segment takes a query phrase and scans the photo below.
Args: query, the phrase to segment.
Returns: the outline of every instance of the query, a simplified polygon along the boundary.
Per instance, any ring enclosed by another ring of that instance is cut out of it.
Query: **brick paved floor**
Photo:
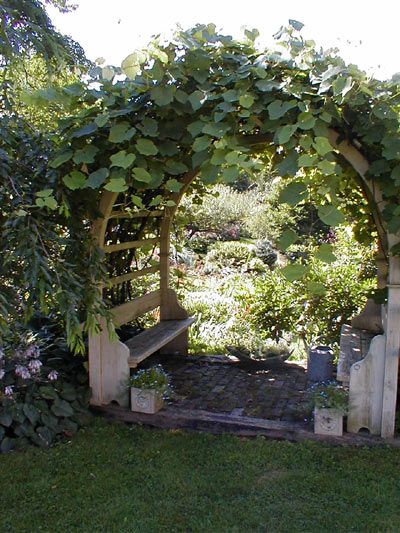
[[[309,400],[307,396],[307,384],[305,367],[300,364],[290,363],[283,363],[279,369],[261,370],[242,368],[240,364],[230,362],[224,363],[212,358],[191,356],[187,358],[168,356],[153,356],[147,360],[146,366],[156,363],[161,363],[166,371],[170,374],[174,393],[173,397],[170,401],[175,407],[185,409],[200,409],[215,412],[231,413],[237,415],[286,421],[309,421],[311,410]]]

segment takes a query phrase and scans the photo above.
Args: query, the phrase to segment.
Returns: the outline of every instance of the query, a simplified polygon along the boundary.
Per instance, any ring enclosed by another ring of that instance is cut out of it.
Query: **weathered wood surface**
[[[95,412],[104,416],[108,419],[136,424],[141,424],[163,429],[182,429],[200,431],[217,434],[226,433],[251,437],[263,436],[269,438],[280,440],[286,440],[294,442],[311,441],[323,442],[334,445],[359,446],[385,446],[390,445],[400,449],[400,439],[394,439],[384,440],[378,437],[363,435],[355,435],[346,433],[341,437],[335,437],[314,434],[305,424],[239,416],[223,413],[215,413],[202,410],[185,410],[168,405],[156,414],[150,415],[135,412],[112,405],[93,408]]]
[[[158,272],[160,268],[158,264],[153,266],[149,267],[118,276],[109,279],[109,283],[113,285],[117,285],[125,282],[131,280],[135,279],[154,273]]]
[[[350,382],[350,367],[356,362],[361,360],[367,353],[370,346],[371,342],[375,335],[371,332],[352,327],[348,325],[343,325],[341,329],[340,340],[340,347],[338,364],[337,369],[337,380],[341,381],[346,384]]]
[[[127,387],[129,375],[129,368],[128,364],[129,350],[126,345],[118,340],[110,340],[106,324],[104,320],[101,321],[102,330],[99,334],[90,336],[89,339],[89,370],[90,384],[92,391],[91,404],[96,405],[107,404],[114,401],[125,408],[128,404],[128,391]]]
[[[158,210],[151,211],[147,210],[131,211],[122,210],[120,211],[113,211],[108,215],[107,219],[122,218],[136,218],[157,217],[161,217],[164,215],[164,211]]]
[[[155,238],[150,238],[139,240],[123,242],[115,244],[109,245],[105,245],[103,249],[105,253],[111,253],[124,250],[130,249],[134,249],[140,248],[147,245],[152,245],[156,244],[159,240],[156,236]]]
[[[166,320],[130,339],[125,343],[131,353],[128,362],[130,367],[134,368],[142,361],[164,346],[170,343],[174,339],[187,330],[195,320],[194,318],[189,318],[182,320]]]
[[[155,309],[161,305],[161,290],[156,290],[134,299],[118,306],[114,307],[111,311],[113,315],[113,322],[116,327],[119,327],[134,320],[135,318]]]
[[[381,433],[382,411],[383,384],[385,361],[385,347],[386,339],[384,335],[378,335],[372,340],[370,348],[366,356],[352,365],[350,372],[349,401],[349,408],[347,428],[349,432],[357,433],[360,429],[365,428],[369,430],[372,435],[378,435]]]

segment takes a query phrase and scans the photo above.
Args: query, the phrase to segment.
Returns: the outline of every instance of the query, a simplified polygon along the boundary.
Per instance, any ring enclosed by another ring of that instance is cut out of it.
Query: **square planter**
[[[159,411],[163,406],[164,402],[162,394],[156,390],[152,389],[143,389],[131,387],[131,410],[136,412],[140,412],[149,414],[153,414]]]
[[[330,408],[321,408],[315,407],[314,412],[314,434],[337,436],[343,436],[343,414],[341,410]]]

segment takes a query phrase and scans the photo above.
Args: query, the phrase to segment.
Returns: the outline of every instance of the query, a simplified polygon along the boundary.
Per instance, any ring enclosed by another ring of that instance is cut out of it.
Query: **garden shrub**
[[[291,333],[297,334],[307,346],[315,342],[332,345],[338,343],[340,334],[340,328],[362,309],[370,292],[374,285],[374,281],[360,278],[360,266],[355,263],[336,263],[330,266],[314,259],[310,264],[310,270],[304,279],[292,282],[288,281],[280,270],[268,271],[261,277],[256,280],[254,293],[250,293],[246,296],[250,306],[249,318],[253,327],[260,328],[263,335],[267,338],[272,338],[277,341]],[[320,288],[321,294],[316,294],[316,288]]]
[[[227,241],[225,242],[218,242],[213,245],[209,251],[205,259],[205,272],[211,272],[227,268],[232,268],[236,269],[247,265],[251,259],[255,257],[255,250],[254,246],[246,243],[234,241]]]
[[[68,350],[62,338],[56,337],[50,328],[44,327],[39,334],[28,331],[18,330],[18,338],[9,339],[0,349],[0,450],[4,452],[22,448],[29,444],[45,447],[62,438],[69,437],[88,422],[90,415],[88,410],[90,395],[83,359],[72,355]]]

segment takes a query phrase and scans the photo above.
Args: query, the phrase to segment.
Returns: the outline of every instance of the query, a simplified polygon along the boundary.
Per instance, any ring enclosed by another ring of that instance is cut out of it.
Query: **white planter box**
[[[149,414],[153,414],[159,411],[163,406],[164,402],[162,394],[156,390],[152,389],[143,389],[131,387],[131,410],[136,412],[140,412]]]
[[[342,411],[336,409],[328,408],[319,408],[315,407],[314,412],[314,433],[316,434],[336,436],[343,436],[343,415]]]

